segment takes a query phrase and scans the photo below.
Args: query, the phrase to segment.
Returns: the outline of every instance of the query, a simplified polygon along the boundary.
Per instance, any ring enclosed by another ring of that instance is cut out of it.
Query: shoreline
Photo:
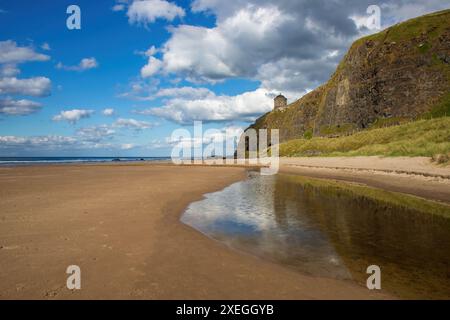
[[[84,165],[0,168],[0,190],[3,201],[0,205],[0,257],[2,264],[0,275],[0,299],[394,299],[384,292],[372,292],[352,282],[305,275],[257,257],[232,250],[223,244],[211,239],[181,222],[180,217],[189,203],[202,199],[205,193],[217,191],[246,177],[246,168],[231,168],[155,165]],[[70,292],[65,286],[67,265],[78,264],[82,271],[82,290]]]
[[[314,277],[237,250],[217,241],[181,222],[180,217],[189,204],[202,199],[205,194],[218,191],[245,178],[250,166],[190,165],[177,166],[165,161],[145,162],[54,164],[0,167],[0,194],[3,200],[0,204],[0,257],[2,264],[0,275],[0,299],[395,299],[385,292],[372,292],[351,281]],[[354,183],[389,191],[400,192],[448,204],[450,200],[450,179],[419,174],[398,173],[394,170],[387,171],[379,164],[372,169],[352,167],[348,159],[312,158],[300,159],[282,158],[279,173]],[[83,281],[87,289],[73,292],[65,288],[65,266],[78,263],[83,271]]]
[[[439,166],[429,162],[429,158],[407,158],[403,157],[395,158],[369,157],[350,157],[352,158],[340,157],[333,158],[281,158],[280,173],[300,175],[307,177],[327,179],[361,184],[371,187],[393,192],[397,192],[416,196],[428,200],[437,201],[446,204],[450,204],[450,167]]]

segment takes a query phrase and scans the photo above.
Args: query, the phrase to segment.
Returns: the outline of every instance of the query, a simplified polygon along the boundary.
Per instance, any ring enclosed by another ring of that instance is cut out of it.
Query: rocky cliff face
[[[407,21],[370,36],[357,40],[351,47],[328,82],[290,105],[284,110],[275,110],[259,118],[251,127],[256,128],[279,128],[281,141],[310,136],[336,136],[373,126],[386,125],[420,117],[450,115],[450,9]]]

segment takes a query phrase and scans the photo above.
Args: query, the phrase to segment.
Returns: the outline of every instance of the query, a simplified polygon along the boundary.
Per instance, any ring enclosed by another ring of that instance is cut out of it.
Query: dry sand
[[[381,293],[375,293],[350,282],[307,276],[255,257],[231,250],[220,243],[210,239],[179,221],[180,214],[190,202],[200,199],[204,193],[217,190],[246,177],[245,169],[225,167],[180,167],[156,165],[119,165],[71,165],[0,168],[0,299],[28,298],[35,299],[271,299],[358,299],[391,298]],[[66,287],[66,267],[73,264],[81,267],[81,290],[69,291]]]

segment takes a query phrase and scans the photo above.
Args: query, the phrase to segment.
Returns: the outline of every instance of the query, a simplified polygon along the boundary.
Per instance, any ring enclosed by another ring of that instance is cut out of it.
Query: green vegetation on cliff
[[[377,155],[382,156],[426,156],[430,157],[440,154],[446,155],[450,153],[450,117],[444,117],[430,120],[420,120],[400,125],[381,128],[370,129],[359,132],[352,135],[334,138],[315,137],[311,139],[296,139],[280,144],[280,156],[286,156],[290,157],[299,156],[373,156]]]
[[[376,134],[371,130],[388,126],[396,126],[416,120],[450,116],[450,10],[445,10],[399,23],[378,33],[360,39],[354,42],[328,82],[287,106],[285,110],[275,110],[264,115],[255,121],[251,128],[260,129],[279,129],[281,143],[299,138],[293,143],[282,146],[297,145],[293,150],[285,149],[285,154],[347,153],[370,154],[397,155],[431,155],[437,152],[448,152],[448,142],[439,140],[439,136],[428,136],[434,133],[438,134],[438,130],[420,132],[427,122],[419,122],[391,129],[402,137],[402,141],[396,138],[389,143],[379,143],[368,138]],[[370,140],[359,146],[356,140],[364,137]],[[409,131],[406,135],[396,131],[405,129]],[[330,140],[322,140],[317,137],[334,138]],[[382,132],[389,135],[390,129]],[[424,136],[430,138],[426,144]],[[407,134],[417,134],[410,138]],[[307,143],[302,138],[310,139]],[[366,145],[374,142],[374,146]],[[354,134],[361,131],[361,135]]]

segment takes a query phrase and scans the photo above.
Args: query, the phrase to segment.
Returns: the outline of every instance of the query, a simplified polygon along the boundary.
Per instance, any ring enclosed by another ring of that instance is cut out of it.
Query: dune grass
[[[333,138],[315,137],[311,139],[296,139],[280,144],[280,156],[294,157],[299,156],[414,156],[423,156],[432,157],[439,154],[448,155],[450,152],[450,117],[436,118],[438,119],[419,120],[414,122],[383,128],[370,129],[348,136]]]

